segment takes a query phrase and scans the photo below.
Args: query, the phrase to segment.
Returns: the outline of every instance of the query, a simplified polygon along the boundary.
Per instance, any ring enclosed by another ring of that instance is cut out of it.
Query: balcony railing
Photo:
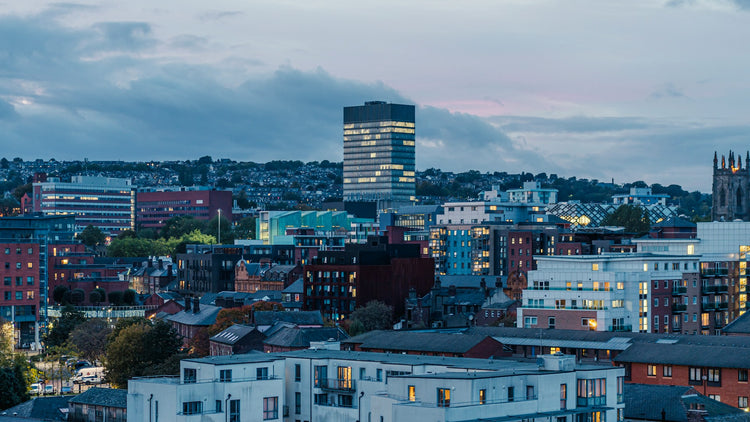
[[[707,286],[703,286],[702,289],[702,293],[705,294],[716,294],[727,293],[728,291],[728,286],[726,285],[711,285]]]
[[[625,325],[611,326],[611,325],[607,327],[607,331],[616,332],[631,332],[632,330],[632,325]]]
[[[702,303],[702,310],[705,311],[724,310],[728,309],[728,302],[709,302],[707,303]]]
[[[316,386],[324,390],[339,391],[351,392],[356,390],[355,380],[349,379],[323,378],[325,379],[319,379]]]
[[[687,294],[687,287],[679,286],[681,287],[674,287],[672,291],[672,295],[682,295]]]
[[[687,310],[687,305],[685,304],[673,304],[672,307],[672,312],[676,312],[674,313],[681,312],[686,312]]]
[[[704,269],[701,269],[701,275],[704,276],[724,276],[728,275],[728,269],[722,268],[708,268]]]

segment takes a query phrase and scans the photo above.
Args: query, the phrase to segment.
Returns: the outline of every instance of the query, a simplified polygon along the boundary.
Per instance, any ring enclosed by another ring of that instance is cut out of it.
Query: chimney
[[[191,309],[191,300],[193,300],[189,297],[185,297],[185,306],[184,310],[185,312],[189,312]]]
[[[158,259],[157,263],[158,267],[159,270],[163,269],[163,261],[162,259]]]
[[[456,286],[454,285],[450,285],[448,289],[448,295],[451,296],[455,296],[456,294]]]
[[[194,296],[193,301],[193,313],[200,313],[200,303],[198,298]]]
[[[496,279],[495,286],[497,289],[502,288],[502,279],[501,277],[497,277]]]

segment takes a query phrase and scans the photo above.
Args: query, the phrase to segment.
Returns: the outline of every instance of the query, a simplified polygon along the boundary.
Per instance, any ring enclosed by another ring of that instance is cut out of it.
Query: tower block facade
[[[713,196],[712,221],[732,221],[737,219],[745,221],[750,220],[750,152],[746,153],[745,165],[743,169],[741,156],[737,155],[730,151],[728,158],[722,155],[720,164],[715,151],[713,169],[713,181],[712,192]]]

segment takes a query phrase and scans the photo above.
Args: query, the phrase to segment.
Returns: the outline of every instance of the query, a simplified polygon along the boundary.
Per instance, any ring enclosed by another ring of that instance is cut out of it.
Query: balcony
[[[727,276],[728,274],[728,269],[724,268],[705,268],[700,271],[702,276]]]
[[[683,287],[682,286],[678,287],[674,287],[672,291],[672,295],[683,295],[687,294],[687,287]]]
[[[677,313],[686,312],[687,310],[687,305],[685,304],[673,304],[672,307],[672,311],[673,313]]]
[[[609,325],[611,326],[607,326],[607,331],[614,332],[632,332],[632,325],[625,325],[613,326]]]
[[[728,302],[711,302],[707,303],[702,303],[701,307],[703,311],[711,311],[724,310],[728,309]]]
[[[711,285],[707,286],[703,286],[702,289],[702,293],[705,294],[716,294],[727,293],[728,291],[728,286],[726,285]]]
[[[324,390],[333,391],[348,392],[352,392],[356,391],[356,385],[354,380],[348,379],[325,378],[318,381],[316,386]]]

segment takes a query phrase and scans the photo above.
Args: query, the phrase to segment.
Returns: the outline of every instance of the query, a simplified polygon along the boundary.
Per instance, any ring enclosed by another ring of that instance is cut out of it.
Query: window
[[[34,285],[34,277],[32,276],[27,276],[27,285]]]
[[[353,396],[351,395],[340,395],[342,394],[338,395],[338,405],[339,407],[352,408],[353,406]]]
[[[526,400],[533,400],[535,397],[534,390],[534,386],[530,385],[529,384],[526,388]]]
[[[28,262],[27,264],[27,268],[30,269],[34,268],[33,267],[33,263],[32,262]]]
[[[377,369],[376,374],[376,379],[379,383],[380,382],[383,380],[382,374],[383,376],[383,372],[382,369]]]
[[[6,255],[10,254],[10,248],[5,248],[5,253]]]
[[[707,371],[707,382],[720,383],[720,379],[721,369],[719,368],[708,368]]]
[[[351,367],[338,366],[338,381],[341,388],[352,389]]]
[[[301,381],[301,365],[299,364],[295,364],[295,382],[297,382]]]
[[[748,382],[748,369],[738,369],[738,381],[741,382]]]
[[[22,268],[22,264],[19,262],[17,262],[16,265],[16,269],[20,269]]]
[[[556,318],[554,317],[548,317],[548,328],[553,329],[555,329],[556,325]]]
[[[666,377],[672,377],[672,366],[670,365],[664,365],[663,368],[663,376]]]
[[[9,286],[11,285],[12,279],[11,277],[4,277],[4,285]]]
[[[585,406],[602,405],[606,404],[606,378],[599,378],[595,379],[578,379],[577,400],[578,406]]]
[[[415,386],[413,385],[409,385],[408,388],[408,400],[413,402],[416,401]]]
[[[450,405],[450,399],[451,393],[450,389],[446,388],[438,388],[437,391],[437,406],[440,407],[449,407]]]
[[[654,317],[654,327],[658,329],[659,321],[659,317],[660,316],[656,315]]]
[[[187,384],[188,383],[196,383],[197,372],[196,369],[192,368],[184,368],[183,375],[183,383]]]
[[[328,398],[326,393],[322,393],[324,394],[315,394],[314,399],[314,403],[317,405],[328,405]]]
[[[240,400],[230,400],[229,407],[229,422],[240,422]]]
[[[537,324],[537,317],[535,316],[526,316],[528,317],[524,317],[524,326],[525,328],[529,328],[532,326],[538,325]]]
[[[200,414],[203,412],[202,407],[202,401],[194,401],[190,402],[183,402],[183,415],[189,415]]]
[[[301,414],[301,393],[299,392],[295,392],[295,414]]]
[[[222,400],[215,400],[215,412],[217,413],[221,413],[222,411]]]
[[[658,298],[654,298],[653,302],[653,306],[656,307],[660,306],[659,305],[659,300]]]
[[[657,371],[656,365],[648,365],[647,368],[647,375],[650,376],[656,376],[656,369]]]
[[[689,369],[689,381],[701,383],[702,381],[702,372],[701,368],[691,367]]]
[[[15,280],[15,285],[17,286],[21,286],[23,285],[23,281],[21,276],[17,276]]]
[[[324,384],[327,380],[327,366],[315,366],[314,369],[314,386],[316,387],[320,387],[322,383]]]
[[[618,377],[617,380],[617,403],[624,403],[624,378],[626,377]]]
[[[6,301],[10,301],[11,299],[11,292],[9,291],[5,291],[4,294],[4,298]]]
[[[480,389],[479,392],[479,404],[486,404],[486,389]]]
[[[708,397],[712,399],[717,401],[721,401],[720,395],[714,394],[709,394]]]
[[[560,387],[560,409],[566,409],[567,407],[567,384],[561,384]]]
[[[256,368],[256,379],[259,380],[265,380],[269,379],[268,376],[268,368],[266,367],[258,367],[260,368]]]
[[[362,380],[366,378],[366,368],[360,368],[359,371],[359,379]]]
[[[514,392],[514,387],[510,386],[507,391],[507,401],[509,402],[513,402],[515,397]]]
[[[263,420],[269,420],[278,418],[278,397],[267,397],[263,399]]]
[[[33,254],[33,248],[28,248],[27,252],[29,255]]]
[[[747,409],[748,407],[748,397],[746,396],[739,396],[738,399],[738,407],[742,409]]]
[[[23,300],[23,292],[19,291],[16,291],[15,294],[15,299],[18,300]]]
[[[220,382],[231,382],[232,380],[232,370],[220,370]]]
[[[35,292],[32,290],[27,292],[26,298],[30,300],[30,299],[34,299]]]

